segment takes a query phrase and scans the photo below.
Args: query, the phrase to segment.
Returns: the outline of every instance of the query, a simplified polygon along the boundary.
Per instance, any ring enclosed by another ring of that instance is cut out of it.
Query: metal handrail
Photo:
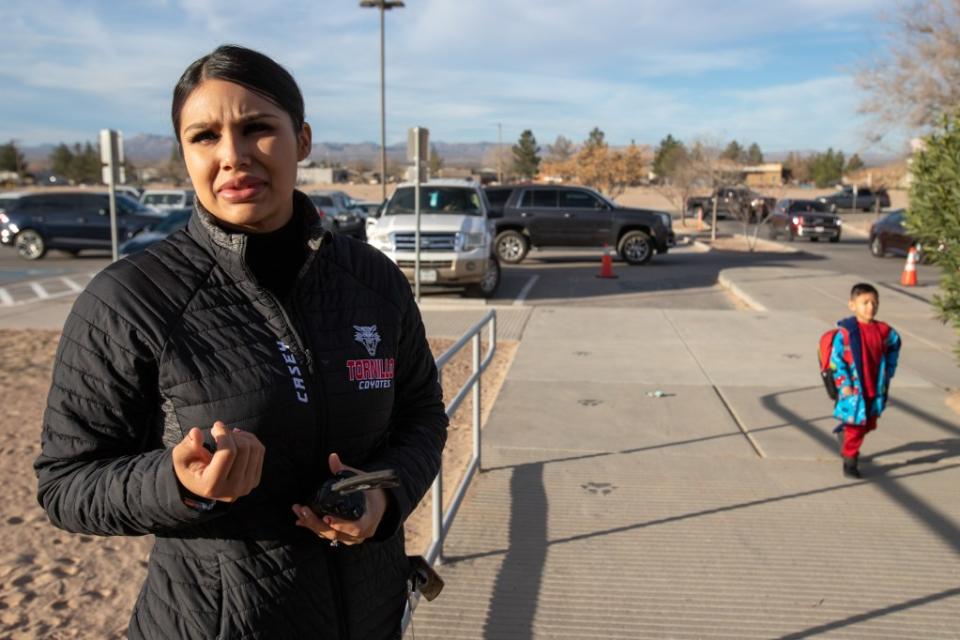
[[[469,393],[473,391],[473,453],[463,477],[454,492],[454,496],[447,513],[443,514],[442,463],[432,486],[432,540],[424,557],[429,564],[443,564],[443,542],[475,474],[481,470],[481,442],[480,438],[481,408],[481,376],[492,360],[496,349],[496,310],[490,310],[482,319],[465,332],[461,338],[435,360],[441,383],[443,368],[469,341],[473,345],[473,372],[446,407],[446,415],[452,418]],[[407,605],[403,620],[403,631],[409,625],[413,612],[419,601],[419,592],[414,592]],[[485,325],[489,325],[488,349],[482,361],[480,355],[481,333]]]

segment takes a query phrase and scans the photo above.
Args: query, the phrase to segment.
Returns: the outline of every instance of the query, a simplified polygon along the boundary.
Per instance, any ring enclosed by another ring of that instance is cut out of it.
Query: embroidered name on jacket
[[[308,398],[303,375],[294,355],[283,341],[277,341],[278,348],[291,376],[297,399],[303,403],[308,403]]]
[[[354,325],[354,339],[364,347],[371,358],[347,360],[348,377],[351,382],[358,382],[358,390],[383,389],[390,389],[394,377],[395,363],[395,358],[374,358],[378,346],[381,339],[376,326],[362,326]]]

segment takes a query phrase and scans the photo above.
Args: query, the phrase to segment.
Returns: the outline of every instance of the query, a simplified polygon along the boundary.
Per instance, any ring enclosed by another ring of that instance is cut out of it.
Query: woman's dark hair
[[[180,117],[183,106],[190,95],[205,79],[217,79],[241,85],[263,96],[284,110],[291,118],[295,131],[299,134],[304,122],[304,101],[300,90],[291,74],[268,56],[247,48],[235,45],[221,45],[211,53],[196,60],[185,70],[174,89],[171,111],[172,120],[176,139],[180,144]]]

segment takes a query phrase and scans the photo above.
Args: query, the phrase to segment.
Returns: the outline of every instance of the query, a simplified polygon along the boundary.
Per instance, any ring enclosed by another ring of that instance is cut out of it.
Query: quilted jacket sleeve
[[[404,307],[399,351],[397,360],[395,405],[389,440],[365,465],[365,470],[396,469],[402,484],[391,491],[392,505],[378,531],[378,538],[390,535],[398,529],[421,500],[439,471],[442,451],[446,442],[448,422],[434,358],[430,350],[419,310],[410,295]]]
[[[830,357],[830,367],[833,373],[835,384],[842,397],[842,388],[849,386],[854,386],[854,375],[851,367],[844,358],[845,342],[842,330],[838,330],[834,336]]]
[[[899,335],[892,327],[888,335],[885,355],[886,375],[886,385],[888,389],[890,382],[895,375],[898,363],[901,346],[901,339]]]
[[[104,302],[111,290],[103,284],[108,278],[96,281],[78,298],[66,322],[54,364],[53,377],[43,421],[42,450],[34,465],[38,478],[38,499],[54,525],[69,531],[103,535],[138,535],[173,530],[219,514],[219,509],[204,514],[184,505],[172,463],[171,451],[162,449],[156,362],[157,348],[137,324]]]

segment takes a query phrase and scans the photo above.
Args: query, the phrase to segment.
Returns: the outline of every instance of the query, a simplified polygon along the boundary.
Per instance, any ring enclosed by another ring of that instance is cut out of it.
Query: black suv
[[[0,244],[15,246],[20,257],[29,260],[41,259],[49,249],[59,249],[75,254],[84,249],[111,250],[109,199],[108,193],[84,192],[42,193],[3,194],[0,198]],[[118,240],[121,244],[150,224],[162,219],[163,215],[142,205],[132,198],[118,193],[116,197],[117,211]]]
[[[620,207],[589,188],[577,186],[528,184],[522,185],[485,188],[486,194],[491,203],[491,214],[496,226],[495,252],[501,261],[510,264],[521,263],[531,246],[588,247],[611,246],[630,264],[646,264],[655,253],[665,254],[675,241],[670,213],[660,211]]]

